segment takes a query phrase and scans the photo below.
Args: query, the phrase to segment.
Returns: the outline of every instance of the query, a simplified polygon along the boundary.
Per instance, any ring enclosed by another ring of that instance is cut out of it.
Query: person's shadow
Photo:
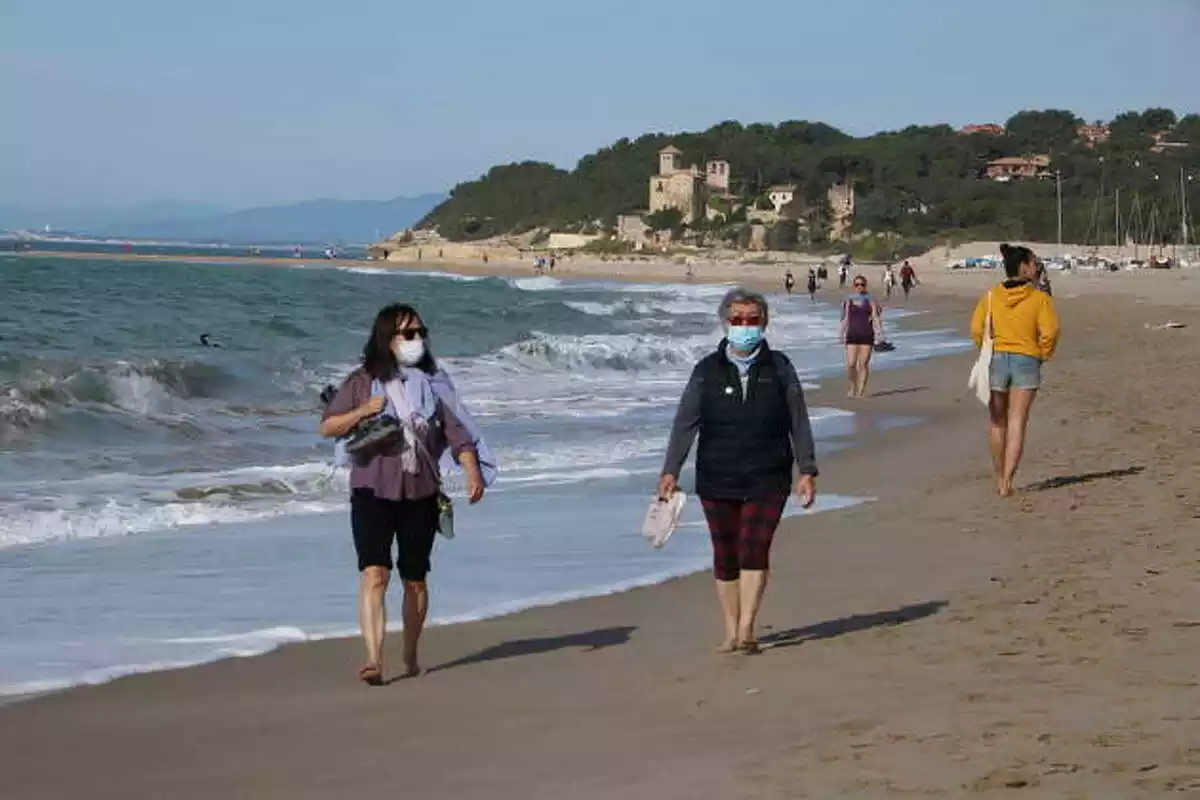
[[[1021,491],[1028,492],[1046,491],[1055,489],[1084,484],[1099,480],[1120,478],[1132,476],[1142,473],[1146,468],[1136,465],[1125,468],[1056,477],[1029,485],[1021,489]]]
[[[636,626],[621,626],[593,630],[588,632],[515,640],[492,646],[473,654],[431,668],[426,672],[435,672],[467,665],[510,658],[542,654],[566,648],[582,648],[589,652],[627,643]]]
[[[929,601],[886,611],[853,615],[784,631],[771,633],[759,638],[760,644],[768,648],[782,648],[867,630],[874,628],[894,626],[911,622],[934,615],[947,606],[946,601]]]

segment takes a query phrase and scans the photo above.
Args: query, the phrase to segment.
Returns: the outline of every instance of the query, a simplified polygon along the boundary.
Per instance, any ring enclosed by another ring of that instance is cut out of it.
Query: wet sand
[[[630,592],[429,631],[422,651],[426,675],[373,690],[352,681],[362,645],[353,640],[303,644],[258,657],[120,680],[0,707],[0,767],[4,798],[319,798],[384,792],[439,798],[646,798],[894,796],[1150,797],[1200,790],[1200,493],[1199,320],[1194,282],[1174,291],[1175,307],[1135,302],[1132,295],[1080,290],[1060,302],[1065,337],[1038,399],[1017,498],[1002,501],[993,494],[985,449],[983,408],[964,390],[970,356],[954,356],[875,376],[868,400],[845,401],[835,380],[810,399],[823,405],[856,402],[859,446],[823,459],[820,490],[876,497],[866,506],[787,521],[775,541],[762,656],[714,656],[720,628],[710,578],[704,574]],[[971,302],[930,282],[911,304],[962,326]],[[920,426],[885,430],[881,420],[899,415],[922,417]],[[1190,325],[1180,330],[1150,329],[1168,317]]]

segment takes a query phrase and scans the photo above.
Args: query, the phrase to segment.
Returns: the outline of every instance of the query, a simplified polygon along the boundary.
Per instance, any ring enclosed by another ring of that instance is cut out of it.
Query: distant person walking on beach
[[[994,475],[999,496],[1007,497],[1015,493],[1013,482],[1022,454],[1030,411],[1041,382],[1041,365],[1053,355],[1059,336],[1059,322],[1051,296],[1035,288],[1037,273],[1036,258],[1029,248],[1005,244],[1000,247],[1007,279],[1003,283],[990,289],[979,301],[972,316],[971,331],[977,346],[982,345],[986,328],[990,323],[993,340],[993,354],[990,365],[989,440]]]
[[[480,462],[487,449],[459,401],[447,374],[439,370],[429,347],[429,332],[414,308],[404,305],[390,305],[379,311],[363,351],[362,365],[348,377],[327,406],[319,429],[321,436],[342,438],[353,434],[363,423],[390,424],[391,434],[352,456],[350,472],[352,533],[360,573],[359,618],[368,658],[357,674],[363,682],[377,686],[384,680],[383,649],[386,627],[385,596],[393,563],[403,582],[403,657],[405,677],[419,675],[418,646],[428,608],[427,574],[441,511],[441,481],[439,463],[447,448],[465,473],[468,502],[477,503],[483,496],[485,484]],[[392,555],[393,541],[399,547],[395,562]]]
[[[1049,296],[1052,296],[1052,289],[1048,273],[1043,263],[1039,260],[1037,264],[1037,276],[1035,281],[1035,285],[1038,290],[1043,292]]]
[[[906,300],[908,299],[912,288],[916,285],[917,281],[916,274],[914,269],[906,259],[900,271],[900,282]]]
[[[807,282],[807,289],[811,302],[815,304],[816,300],[816,293],[819,285],[818,282],[818,273],[810,267]]]
[[[839,282],[839,290],[844,290],[849,274],[850,267],[852,263],[850,255],[846,254],[843,258],[839,266],[838,272]]]
[[[791,295],[793,291],[795,283],[795,279],[792,272],[789,268],[785,273],[784,284],[785,290],[788,295]]]
[[[848,397],[864,397],[869,378],[871,357],[877,336],[882,340],[882,307],[868,294],[866,277],[858,274],[853,281],[854,292],[842,302],[841,336],[845,346],[845,357],[847,376],[849,384]]]
[[[890,299],[897,280],[893,264],[888,264],[885,268],[883,279],[883,283],[885,291],[885,299]]]
[[[715,351],[702,359],[694,368],[678,407],[657,492],[664,500],[677,491],[678,478],[694,441],[699,437],[696,460],[696,493],[701,499],[712,540],[717,591],[726,634],[718,653],[759,653],[755,622],[767,583],[770,547],[791,488],[806,509],[815,501],[817,470],[813,439],[801,382],[790,360],[781,352],[771,350],[764,336],[769,317],[768,302],[760,295],[734,288],[724,296],[718,312],[727,334]],[[793,467],[797,474],[793,488]]]

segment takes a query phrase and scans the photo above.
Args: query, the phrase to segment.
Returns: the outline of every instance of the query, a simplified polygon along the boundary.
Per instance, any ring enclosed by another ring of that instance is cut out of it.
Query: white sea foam
[[[146,658],[137,662],[82,669],[68,674],[49,678],[12,680],[0,686],[1,696],[22,696],[62,690],[75,686],[100,684],[125,676],[187,667],[230,658],[250,657],[265,653],[287,644],[358,636],[357,630],[348,626],[307,626],[284,624],[249,630],[203,630],[203,626],[213,627],[214,622],[200,623],[202,633],[154,638],[129,636],[123,642]],[[569,590],[527,590],[527,594],[499,599],[458,600],[453,611],[432,617],[429,624],[437,626],[484,620],[529,609],[593,597],[606,596],[683,577],[706,569],[711,557],[703,549],[671,559],[670,565],[656,567],[644,566],[629,577],[613,580],[581,579],[579,585]],[[790,516],[799,513],[808,514],[848,507],[870,499],[822,495],[813,510],[804,511],[790,504],[785,513]],[[646,554],[658,560],[680,550],[686,538],[680,533],[664,553]],[[693,520],[682,526],[690,530],[703,527],[703,522]],[[398,620],[389,625],[389,631],[399,632],[401,625]]]
[[[563,285],[562,281],[548,276],[538,276],[534,277],[511,278],[507,280],[511,286],[523,291],[550,291],[560,289]]]
[[[41,510],[8,510],[0,523],[0,548],[49,542],[120,536],[209,524],[242,522],[286,515],[317,513],[334,510],[345,504],[343,500],[289,500],[256,506],[195,502],[179,502],[156,504],[138,500],[126,501],[110,500],[106,503]],[[70,505],[72,498],[63,497],[60,502]]]

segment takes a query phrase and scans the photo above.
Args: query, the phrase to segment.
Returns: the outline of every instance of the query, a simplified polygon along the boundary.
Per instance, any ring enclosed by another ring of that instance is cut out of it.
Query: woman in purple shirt
[[[867,278],[859,274],[853,281],[854,292],[842,303],[841,336],[845,346],[845,359],[849,389],[847,395],[851,397],[863,397],[869,377],[870,361],[877,335],[881,335],[882,317],[882,307],[867,293]]]
[[[429,333],[415,309],[405,305],[390,305],[379,311],[363,353],[362,366],[348,377],[326,408],[319,430],[324,437],[345,437],[365,421],[386,411],[401,421],[400,432],[352,458],[350,471],[351,525],[360,574],[359,607],[360,624],[368,658],[357,674],[360,680],[376,686],[383,682],[383,646],[386,627],[385,596],[393,563],[403,582],[403,677],[419,675],[418,644],[428,608],[427,576],[439,519],[440,455],[448,448],[465,473],[468,499],[473,504],[483,497],[484,483],[472,434],[432,389],[430,381],[438,369],[428,345]],[[393,562],[392,543],[397,543],[397,556]]]

